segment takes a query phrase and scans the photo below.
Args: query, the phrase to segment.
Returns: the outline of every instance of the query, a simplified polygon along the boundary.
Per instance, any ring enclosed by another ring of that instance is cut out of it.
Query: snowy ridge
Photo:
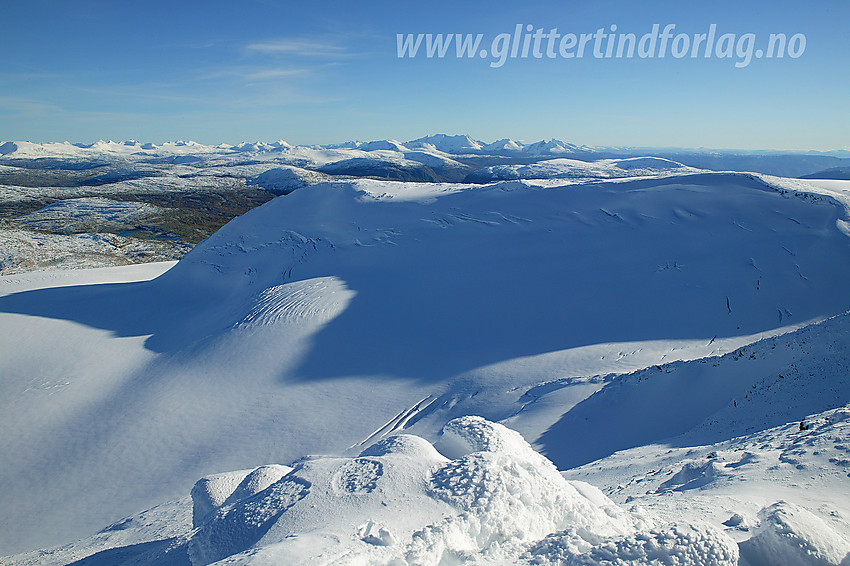
[[[850,314],[842,315],[804,327],[794,332],[764,339],[721,356],[679,362],[649,368],[623,376],[582,402],[545,433],[538,441],[547,447],[546,454],[564,468],[571,468],[606,456],[618,450],[660,442],[675,437],[678,443],[699,445],[746,434],[802,418],[807,414],[844,405],[850,396],[850,381],[842,377],[843,372],[850,372],[850,359],[841,343],[849,334]],[[601,414],[611,411],[615,413],[580,439],[571,439],[565,432],[588,420],[600,420]],[[646,415],[663,410],[666,418],[662,421],[642,423]]]
[[[298,167],[288,166],[283,166],[269,169],[247,181],[247,185],[256,185],[266,189],[276,194],[286,194],[309,185],[330,180],[328,177],[318,172],[310,171]]]
[[[619,378],[608,392],[604,389],[585,402],[616,416],[608,431],[619,436],[639,426],[647,432],[658,425],[654,439],[645,438],[632,448],[628,438],[619,438],[620,451],[563,473],[568,478],[595,482],[614,501],[631,503],[667,518],[710,520],[739,542],[743,564],[843,564],[850,551],[850,498],[845,487],[850,468],[849,443],[850,354],[847,338],[850,333],[850,314],[844,314],[782,336],[765,339],[720,357],[666,365]],[[690,391],[677,398],[675,388],[667,387],[663,423],[649,423],[644,416],[652,411],[639,397],[661,394],[657,382],[700,383],[703,379],[716,383],[719,390],[725,388],[724,379],[736,384],[736,391],[726,391],[724,405],[682,435],[676,421],[679,404],[686,403],[685,411],[693,408]],[[633,395],[635,420],[617,413],[623,405],[610,399],[624,392],[616,389],[628,389]],[[588,439],[594,444],[607,434],[594,427]],[[554,427],[547,434],[561,439]],[[569,445],[558,448],[568,452]]]
[[[622,178],[659,175],[672,173],[679,174],[699,171],[674,161],[660,158],[604,159],[590,162],[573,159],[558,158],[540,161],[529,165],[496,165],[476,170],[467,177],[467,181],[480,182],[491,182],[501,180],[526,179],[591,179]]]

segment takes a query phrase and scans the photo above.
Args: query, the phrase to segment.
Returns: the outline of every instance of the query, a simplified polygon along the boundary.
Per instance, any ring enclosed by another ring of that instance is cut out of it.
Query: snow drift
[[[751,566],[768,566],[774,564],[779,564],[807,566],[847,564],[850,560],[850,543],[832,529],[829,525],[809,511],[796,505],[781,501],[763,509],[760,513],[760,525],[752,538],[741,544],[741,551]]]

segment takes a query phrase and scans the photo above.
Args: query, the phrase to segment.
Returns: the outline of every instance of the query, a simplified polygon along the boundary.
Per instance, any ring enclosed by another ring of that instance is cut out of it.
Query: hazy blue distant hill
[[[688,166],[718,171],[741,171],[754,172],[785,177],[802,177],[806,175],[813,174],[832,168],[850,167],[850,160],[826,155],[815,155],[799,153],[783,153],[759,154],[724,152],[709,152],[703,153],[682,151],[683,152],[663,152],[656,155],[671,159]],[[640,155],[646,155],[647,151],[643,151]]]
[[[802,176],[801,178],[812,179],[829,179],[850,180],[850,166],[845,166],[841,167],[836,167]]]

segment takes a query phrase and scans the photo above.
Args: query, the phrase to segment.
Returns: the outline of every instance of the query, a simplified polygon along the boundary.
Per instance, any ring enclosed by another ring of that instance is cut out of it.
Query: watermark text
[[[634,33],[620,33],[616,24],[587,33],[560,33],[558,28],[536,28],[532,25],[517,24],[512,33],[500,33],[487,42],[484,34],[417,33],[397,34],[397,58],[447,58],[469,59],[478,58],[488,61],[491,68],[502,68],[509,59],[577,59],[586,58],[603,59],[660,58],[671,57],[677,59],[715,58],[734,60],[735,68],[745,68],[755,59],[780,59],[786,57],[796,59],[802,56],[806,48],[806,35],[800,34],[771,33],[765,40],[754,33],[719,33],[717,24],[711,24],[704,33],[676,33],[676,24],[654,24],[649,32],[639,36]]]

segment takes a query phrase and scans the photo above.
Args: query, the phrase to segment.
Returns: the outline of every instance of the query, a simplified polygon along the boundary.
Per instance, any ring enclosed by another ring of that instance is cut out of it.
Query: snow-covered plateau
[[[489,144],[464,135],[437,134],[405,142],[393,140],[357,141],[321,146],[293,146],[284,141],[210,145],[193,142],[142,143],[134,140],[85,144],[0,141],[0,276],[49,269],[69,269],[176,260],[233,218],[276,197],[313,184],[340,179],[362,178],[422,182],[462,182],[484,184],[500,180],[557,179],[563,183],[602,179],[682,174],[702,170],[754,172],[786,176],[837,179],[850,160],[833,154],[720,152],[703,150],[669,150],[650,157],[634,148],[596,148],[554,140],[525,143],[505,138]]]
[[[507,139],[485,145],[464,136],[430,136],[421,140],[306,148],[279,143],[226,146],[123,144],[1,144],[0,179],[0,203],[17,203],[1,235],[10,255],[43,237],[68,238],[69,258],[98,251],[93,238],[131,238],[140,225],[175,215],[175,201],[146,200],[145,195],[211,191],[238,178],[240,190],[266,185],[270,200],[232,219],[175,262],[23,272],[0,278],[0,565],[224,564],[824,565],[850,562],[850,181],[784,178],[752,173],[707,171],[662,158],[607,157],[585,162],[562,153],[593,150],[553,141],[559,153],[541,161],[489,162],[481,152],[523,153],[525,146]],[[64,180],[64,186],[26,186],[23,160],[91,158],[110,154],[107,180],[66,168],[41,175]],[[437,180],[379,180],[374,171],[433,172]],[[454,183],[459,169],[479,177]]]

